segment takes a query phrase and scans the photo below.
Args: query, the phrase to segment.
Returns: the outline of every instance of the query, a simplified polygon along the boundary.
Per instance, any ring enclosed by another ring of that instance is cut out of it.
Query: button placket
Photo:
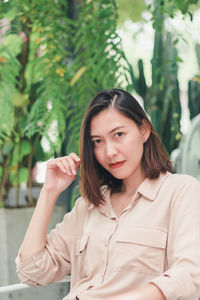
[[[112,232],[109,236],[107,240],[104,241],[105,253],[106,258],[104,271],[101,275],[101,277],[100,275],[101,279],[102,283],[104,279],[108,268],[109,258],[109,248],[110,242],[118,227],[119,219],[114,219],[115,223],[116,221],[115,227],[114,227]],[[112,218],[111,220],[113,220]]]

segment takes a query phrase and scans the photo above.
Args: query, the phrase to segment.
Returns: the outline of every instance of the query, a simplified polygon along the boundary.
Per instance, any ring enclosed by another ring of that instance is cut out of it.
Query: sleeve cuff
[[[183,269],[179,269],[173,270],[171,269],[166,272],[161,276],[157,277],[149,282],[150,283],[155,284],[162,292],[166,298],[168,300],[186,300],[190,299],[197,300],[199,299],[199,293],[197,296],[197,291],[192,280],[191,276]]]
[[[16,266],[16,271],[20,282],[33,286],[38,286],[40,285],[36,281],[32,281],[27,275],[30,273],[30,277],[32,278],[34,273],[37,273],[38,275],[39,269],[38,262],[43,255],[44,249],[42,250],[38,253],[28,260],[24,262],[22,262],[21,257],[21,249],[20,247],[18,254],[18,255],[15,260]]]

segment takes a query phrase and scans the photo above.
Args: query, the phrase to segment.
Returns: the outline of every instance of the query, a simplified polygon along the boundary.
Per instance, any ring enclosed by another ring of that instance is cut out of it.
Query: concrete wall
[[[27,227],[33,212],[34,208],[18,208],[20,209],[11,208],[7,209],[3,207],[0,211],[0,286],[18,283],[19,281],[16,274],[15,259],[20,245],[23,240]],[[2,294],[0,296],[0,300],[19,300],[42,300],[46,299],[51,300],[60,300],[69,292],[69,287],[67,283],[61,283],[57,284],[53,284],[45,287],[31,288],[10,293]],[[62,205],[56,205],[54,209],[49,228],[49,232],[57,223],[61,221],[63,217],[66,212],[66,207]]]

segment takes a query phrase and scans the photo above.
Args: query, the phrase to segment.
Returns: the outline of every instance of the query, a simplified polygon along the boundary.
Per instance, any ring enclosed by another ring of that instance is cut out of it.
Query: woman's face
[[[94,154],[98,163],[114,176],[116,178],[124,180],[131,178],[131,179],[142,175],[141,161],[143,153],[143,145],[149,137],[150,131],[148,124],[144,123],[142,126],[138,127],[135,122],[124,115],[114,108],[109,108],[102,111],[91,120],[90,129],[91,139],[93,143],[94,150]]]

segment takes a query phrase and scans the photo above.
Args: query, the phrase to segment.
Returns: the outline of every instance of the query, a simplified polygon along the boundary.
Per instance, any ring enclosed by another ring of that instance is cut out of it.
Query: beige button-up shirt
[[[19,254],[16,260],[18,276],[22,282],[32,285],[43,285],[57,281],[71,272],[71,291],[63,300],[71,300],[75,299],[86,300],[120,299],[128,300],[134,290],[151,282],[160,288],[167,299],[174,300],[197,300],[200,296],[200,183],[191,176],[165,173],[155,180],[146,179],[139,187],[131,202],[118,219],[112,208],[110,200],[110,192],[105,186],[102,190],[105,196],[105,204],[97,208],[80,197],[71,212],[65,215],[63,222],[57,225],[55,229],[48,235],[45,249],[36,255],[23,265]]]

